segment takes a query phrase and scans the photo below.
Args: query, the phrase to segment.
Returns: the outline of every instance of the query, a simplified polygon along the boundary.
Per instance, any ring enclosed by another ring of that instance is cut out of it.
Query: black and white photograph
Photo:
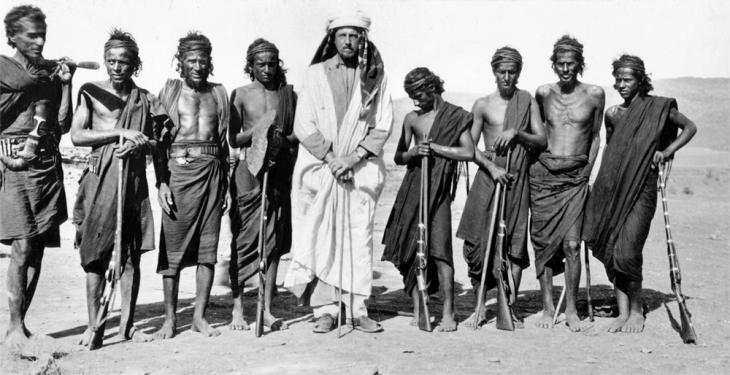
[[[720,0],[43,0],[7,0],[1,6],[6,42],[0,46],[0,281],[0,374],[405,374],[546,373],[725,374],[730,366],[730,101],[730,3]]]

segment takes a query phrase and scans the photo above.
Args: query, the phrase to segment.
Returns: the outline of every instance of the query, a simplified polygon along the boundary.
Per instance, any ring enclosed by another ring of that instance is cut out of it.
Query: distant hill
[[[656,95],[672,97],[677,99],[680,111],[695,122],[698,127],[698,135],[690,142],[690,147],[699,147],[722,151],[730,151],[730,78],[698,78],[685,77],[681,78],[654,80],[655,89],[652,93]],[[389,148],[395,149],[401,131],[403,119],[408,112],[414,109],[412,102],[409,98],[401,98],[394,101],[394,129],[388,144]],[[470,110],[475,100],[483,94],[467,93],[448,93],[444,95],[446,100]],[[612,87],[604,87],[607,96],[606,101],[606,107],[621,103],[621,98]]]

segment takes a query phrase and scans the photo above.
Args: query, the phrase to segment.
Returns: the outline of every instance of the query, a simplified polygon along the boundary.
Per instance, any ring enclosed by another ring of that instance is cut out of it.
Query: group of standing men
[[[0,240],[12,247],[8,278],[10,321],[5,344],[19,347],[30,335],[23,321],[38,281],[44,247],[59,247],[59,225],[67,219],[58,141],[69,129],[73,144],[92,148],[73,210],[82,267],[86,271],[89,329],[94,329],[114,242],[117,184],[121,183],[123,212],[120,337],[141,340],[172,338],[176,332],[176,308],[180,269],[196,265],[196,297],[192,329],[210,337],[220,334],[204,318],[212,284],[222,214],[230,208],[232,234],[230,272],[233,300],[232,329],[249,329],[243,317],[242,284],[259,270],[259,238],[263,238],[266,269],[264,324],[274,330],[287,328],[285,322],[270,313],[279,258],[291,249],[292,259],[284,283],[302,302],[315,307],[315,332],[328,333],[345,314],[346,322],[360,331],[377,332],[383,328],[367,316],[365,301],[371,294],[374,209],[386,179],[382,148],[392,128],[392,103],[382,58],[368,35],[371,19],[360,13],[331,18],[297,96],[288,84],[276,45],[259,38],[248,47],[245,70],[253,83],[235,89],[229,97],[222,85],[207,81],[213,70],[211,41],[194,31],[179,39],[176,58],[181,79],[169,79],[157,97],[136,86],[132,78],[141,68],[139,49],[132,35],[115,29],[104,46],[104,64],[110,79],[81,85],[75,113],[71,109],[71,80],[76,66],[65,58],[50,64],[42,58],[46,27],[44,13],[34,6],[18,6],[4,17],[9,44],[18,50],[13,57],[2,56],[0,154],[2,172],[0,182]],[[626,102],[607,111],[606,122],[610,142],[590,200],[588,179],[597,155],[604,103],[603,89],[577,81],[584,65],[581,44],[566,35],[555,44],[552,60],[559,82],[539,87],[535,98],[516,87],[523,63],[519,52],[509,47],[499,48],[491,61],[498,90],[476,102],[471,113],[442,100],[442,80],[426,68],[416,68],[405,77],[405,89],[419,109],[407,115],[394,161],[409,167],[386,228],[384,258],[394,263],[404,276],[405,290],[417,299],[415,275],[418,162],[423,156],[433,160],[429,173],[429,290],[445,292],[442,331],[455,331],[450,205],[458,175],[457,161],[474,161],[479,167],[456,235],[465,240],[464,251],[472,279],[480,278],[489,225],[487,214],[496,183],[508,186],[507,203],[507,251],[518,286],[522,268],[527,267],[528,210],[532,209],[531,232],[545,308],[541,327],[552,314],[552,276],[562,270],[561,257],[566,256],[567,322],[572,330],[581,330],[575,304],[580,274],[580,234],[604,262],[616,288],[621,315],[612,330],[640,331],[636,310],[641,281],[641,252],[656,201],[655,164],[671,157],[695,132],[694,125],[677,111],[675,101],[646,95],[651,87],[640,58],[624,55],[614,63],[615,86]],[[157,271],[163,278],[165,322],[152,336],[136,331],[132,322],[140,282],[139,266],[141,253],[155,248],[154,230],[145,171],[147,155],[152,155],[162,219]],[[260,228],[258,217],[263,208],[269,221]],[[120,158],[124,160],[121,180],[117,179]],[[474,147],[483,136],[484,152]],[[38,149],[28,147],[37,137]],[[684,130],[677,138],[676,126]]]

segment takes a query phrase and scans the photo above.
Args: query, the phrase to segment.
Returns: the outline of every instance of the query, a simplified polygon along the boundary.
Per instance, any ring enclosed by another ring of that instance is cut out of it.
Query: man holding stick
[[[8,44],[16,49],[14,57],[0,56],[0,242],[11,247],[11,255],[7,275],[8,306],[10,319],[4,342],[10,350],[20,350],[32,335],[25,325],[25,316],[33,297],[39,279],[45,247],[60,247],[59,225],[67,219],[66,204],[58,143],[62,134],[67,132],[71,123],[71,81],[74,71],[62,59],[53,72],[40,65],[46,38],[45,14],[35,6],[23,5],[11,8],[4,20]]]
[[[414,305],[414,319],[412,325],[416,325],[419,315],[419,291],[416,285],[419,263],[417,258],[419,229],[418,215],[419,207],[417,188],[422,184],[427,184],[429,217],[425,219],[428,227],[426,280],[429,294],[438,291],[440,283],[444,297],[442,319],[438,329],[442,332],[456,331],[457,326],[454,310],[453,259],[450,205],[453,199],[458,178],[458,160],[472,160],[475,151],[470,133],[473,116],[468,111],[442,100],[443,80],[426,68],[415,68],[405,76],[404,89],[418,109],[407,114],[404,120],[403,129],[395,156],[395,164],[408,166],[385,229],[383,242],[386,246],[382,258],[391,262],[399,269],[404,280],[404,291],[412,297]],[[421,158],[431,158],[431,166],[425,175],[430,177],[421,182]],[[409,149],[412,139],[415,146]]]
[[[292,199],[292,221],[298,223],[293,230],[292,260],[284,285],[310,305],[318,306],[314,312],[317,322],[313,332],[321,333],[330,332],[341,315],[339,305],[342,301],[348,305],[347,314],[356,329],[367,332],[382,331],[380,324],[368,318],[365,303],[371,292],[373,247],[372,236],[375,207],[384,184],[386,171],[382,156],[382,149],[392,127],[392,104],[382,59],[376,47],[367,37],[371,19],[361,13],[336,17],[328,21],[327,32],[306,74],[297,106],[294,131],[301,144],[293,176]]]
[[[515,283],[514,296],[518,291],[522,270],[530,264],[527,249],[527,232],[529,200],[528,167],[528,150],[538,151],[546,147],[546,139],[537,104],[529,93],[516,87],[522,66],[522,57],[515,48],[503,47],[495,51],[491,63],[497,87],[497,91],[475,101],[472,111],[474,117],[471,134],[475,144],[484,136],[485,151],[475,150],[475,162],[479,167],[466,202],[456,236],[464,240],[464,257],[468,266],[468,272],[475,290],[479,289],[484,261],[491,263],[494,259],[493,253],[489,259],[484,259],[487,243],[495,239],[488,238],[489,228],[495,225],[487,214],[492,211],[494,192],[497,183],[509,188],[506,197],[506,231],[505,246]],[[466,321],[468,326],[486,324],[485,308],[479,308],[480,316],[472,316]],[[484,293],[496,285],[496,281],[491,275],[487,275]],[[511,149],[511,166],[509,171],[505,170],[507,151]]]
[[[595,257],[604,263],[609,279],[614,285],[620,315],[608,326],[608,332],[640,333],[644,327],[644,315],[641,296],[642,279],[643,249],[657,205],[657,189],[658,165],[672,158],[677,151],[689,142],[696,133],[696,125],[679,111],[675,99],[648,95],[653,87],[646,71],[643,60],[633,55],[621,55],[613,64],[614,87],[625,101],[621,104],[613,106],[606,111],[605,119],[607,138],[607,145],[604,151],[601,166],[587,204],[583,237]],[[677,136],[678,128],[683,130]]]
[[[259,37],[248,47],[245,70],[253,82],[248,85],[235,89],[231,95],[231,113],[229,139],[231,147],[240,148],[240,155],[231,177],[231,229],[234,239],[231,244],[230,272],[233,306],[231,329],[238,330],[249,329],[243,315],[243,299],[242,294],[244,282],[258,272],[259,227],[264,169],[268,169],[268,188],[266,194],[266,211],[268,219],[265,228],[264,256],[267,269],[264,288],[264,325],[273,330],[288,329],[286,322],[272,315],[270,307],[276,287],[276,277],[280,257],[291,249],[291,179],[298,146],[293,131],[296,96],[291,85],[287,85],[285,71],[279,58],[279,49],[272,43]]]
[[[581,273],[580,238],[585,202],[588,196],[588,182],[600,145],[599,134],[605,100],[603,89],[598,86],[582,83],[578,79],[584,68],[583,45],[574,38],[565,35],[556,41],[551,58],[553,70],[560,80],[556,83],[543,85],[536,90],[536,97],[542,119],[545,123],[548,147],[530,168],[531,226],[531,238],[535,254],[535,266],[542,293],[543,311],[536,325],[543,328],[551,328],[555,311],[552,293],[552,277],[564,270],[562,259],[565,256],[566,323],[571,331],[578,332],[584,328],[577,313],[576,302]]]
[[[150,337],[134,329],[133,320],[140,279],[140,261],[141,253],[155,248],[153,220],[146,177],[146,154],[149,150],[149,139],[153,137],[153,124],[152,115],[154,99],[147,90],[137,87],[131,77],[139,72],[141,65],[137,43],[129,33],[114,29],[104,47],[104,63],[109,77],[107,81],[85,83],[79,90],[78,102],[71,129],[71,139],[75,146],[92,146],[88,166],[81,177],[73,220],[78,229],[77,240],[81,257],[81,264],[86,274],[86,280],[89,327],[79,343],[96,347],[101,346],[101,342],[89,343],[90,331],[96,329],[104,330],[104,325],[95,328],[100,300],[105,284],[105,272],[108,268],[114,246],[114,228],[122,225],[121,310],[119,337],[124,340],[147,341]],[[116,223],[117,183],[122,183],[123,223]],[[124,158],[123,181],[117,181],[119,158]],[[117,144],[120,137],[125,141],[120,149]]]
[[[158,177],[160,206],[163,210],[160,247],[157,271],[163,278],[165,310],[165,323],[155,334],[155,338],[167,339],[175,336],[177,323],[176,314],[180,270],[187,266],[196,266],[196,297],[191,330],[208,337],[220,335],[220,331],[211,327],[205,318],[205,314],[213,281],[216,260],[221,218],[225,203],[228,162],[228,145],[226,140],[230,111],[227,92],[222,85],[207,81],[213,69],[211,56],[212,46],[208,38],[197,32],[190,32],[179,40],[176,57],[181,78],[168,80],[158,97],[173,124],[160,130],[164,157],[168,155],[167,172]]]

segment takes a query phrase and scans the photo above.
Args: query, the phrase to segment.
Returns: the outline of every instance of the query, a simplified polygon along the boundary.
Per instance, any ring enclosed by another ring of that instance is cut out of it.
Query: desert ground
[[[368,334],[343,328],[344,336],[338,339],[336,330],[323,336],[312,333],[311,309],[296,306],[296,298],[281,287],[272,310],[291,324],[287,331],[266,332],[258,339],[252,331],[232,331],[228,327],[232,305],[226,271],[230,235],[225,229],[219,248],[216,282],[207,315],[210,322],[223,332],[219,337],[205,338],[190,330],[194,292],[194,269],[186,269],[181,277],[177,338],[147,343],[121,342],[116,336],[118,318],[113,318],[107,326],[105,346],[93,353],[74,344],[86,328],[86,308],[83,272],[73,245],[74,227],[69,223],[62,225],[63,248],[46,250],[43,273],[26,322],[34,337],[21,353],[10,353],[0,345],[0,374],[27,373],[60,374],[174,374],[183,373],[280,374],[538,373],[680,373],[684,374],[725,373],[730,366],[730,255],[730,155],[727,144],[697,143],[679,153],[668,184],[670,213],[683,277],[683,288],[699,340],[697,345],[684,345],[670,322],[679,315],[670,287],[661,209],[657,210],[644,252],[644,286],[646,326],[642,334],[607,333],[606,328],[616,308],[612,290],[601,264],[591,257],[592,297],[599,314],[586,332],[571,333],[565,325],[563,316],[552,330],[534,327],[541,305],[533,266],[525,271],[516,307],[517,314],[524,317],[525,328],[510,332],[496,330],[493,320],[476,331],[468,328],[462,323],[473,311],[475,300],[462,255],[462,241],[454,237],[454,254],[458,331],[451,333],[423,332],[409,325],[410,298],[403,294],[401,277],[391,263],[381,262],[383,229],[404,171],[392,163],[395,141],[392,137],[385,155],[389,171],[386,188],[378,203],[374,237],[374,286],[368,305],[371,317],[381,322],[385,330],[379,334]],[[162,280],[155,272],[157,253],[153,251],[143,255],[141,288],[135,320],[139,329],[152,332],[163,323]],[[74,203],[81,167],[65,164],[65,185],[70,207]],[[465,200],[464,178],[452,207],[454,229],[458,225]],[[254,284],[246,292],[245,316],[248,322],[254,320],[256,301]],[[0,289],[0,332],[4,332],[8,319],[6,290]],[[9,259],[9,248],[0,247],[0,278],[4,282]],[[579,312],[586,317],[585,280],[582,276],[578,305]],[[440,296],[435,294],[429,306],[438,321],[441,311]],[[492,291],[487,302],[492,319],[496,300]],[[562,276],[556,278],[555,301],[562,288]],[[280,267],[279,282],[283,279],[287,262]]]

